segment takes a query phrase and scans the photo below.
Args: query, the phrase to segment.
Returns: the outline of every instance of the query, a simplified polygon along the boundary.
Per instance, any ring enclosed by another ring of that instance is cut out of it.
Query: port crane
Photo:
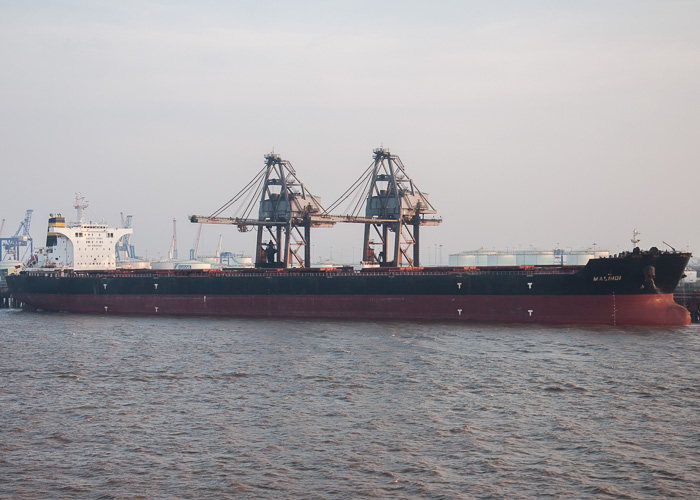
[[[196,260],[198,251],[198,248],[201,236],[202,227],[202,223],[200,223],[199,226],[194,242],[193,247],[190,251],[190,260]]]
[[[437,213],[428,200],[428,195],[420,191],[406,172],[401,160],[387,149],[379,148],[374,150],[374,160],[358,180],[327,210],[323,208],[320,197],[311,194],[297,176],[290,162],[273,153],[265,155],[265,165],[247,185],[229,201],[209,216],[190,215],[190,221],[194,223],[231,224],[238,226],[239,231],[245,232],[253,228],[257,229],[256,256],[256,267],[311,267],[311,228],[331,227],[338,223],[353,223],[364,224],[363,261],[368,264],[391,267],[407,267],[420,266],[419,231],[421,226],[440,224],[441,218],[425,217]],[[223,213],[233,207],[237,210],[237,217],[222,217]],[[331,211],[338,210],[345,205],[345,212],[341,215],[332,215]],[[259,199],[257,219],[251,215]],[[269,235],[267,247],[264,242],[265,231]],[[393,243],[389,233],[394,233]]]
[[[134,259],[136,258],[134,246],[131,242],[131,232],[121,237],[117,242],[116,246],[117,256],[123,256],[124,260]],[[120,214],[123,228],[127,229],[132,227],[132,215],[126,215],[126,220],[122,211]]]
[[[0,238],[0,260],[13,260],[24,261],[28,255],[33,255],[33,240],[29,232],[33,210],[26,210],[25,219],[21,222],[19,227],[12,237],[4,238]],[[4,228],[4,219],[3,226]]]
[[[170,247],[168,253],[168,259],[173,260],[178,260],[177,239],[177,225],[176,220],[177,219],[173,218],[173,234]]]
[[[435,226],[441,223],[441,218],[427,216],[437,214],[436,210],[429,201],[428,194],[422,192],[408,175],[404,166],[399,157],[391,153],[389,149],[378,148],[373,151],[374,157],[373,162],[357,181],[337,200],[329,208],[329,212],[337,211],[344,203],[348,208],[343,216],[332,216],[333,221],[365,224],[363,247],[363,262],[388,267],[418,267],[420,263],[420,226]],[[360,215],[364,203],[364,215]]]
[[[319,197],[312,195],[300,180],[290,162],[282,159],[278,154],[270,153],[265,156],[265,165],[247,185],[229,201],[209,216],[191,216],[190,221],[194,223],[234,224],[242,233],[257,228],[256,253],[255,261],[257,267],[310,267],[310,227],[330,227],[334,223],[321,216],[325,213]],[[221,214],[232,207],[238,215],[233,217],[222,217]],[[252,214],[258,200],[258,212],[256,218]]]

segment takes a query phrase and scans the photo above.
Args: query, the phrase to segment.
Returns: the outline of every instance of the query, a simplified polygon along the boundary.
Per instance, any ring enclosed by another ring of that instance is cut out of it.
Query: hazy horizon
[[[382,146],[397,154],[420,189],[428,193],[444,224],[421,231],[423,262],[427,264],[442,247],[442,256],[483,247],[493,249],[605,248],[614,253],[631,248],[632,229],[641,231],[641,246],[700,250],[695,208],[699,183],[700,33],[696,27],[700,4],[688,1],[536,2],[318,2],[128,1],[116,3],[84,1],[0,3],[0,97],[3,170],[0,219],[6,219],[2,237],[13,235],[28,209],[34,209],[31,231],[36,246],[43,246],[48,214],[60,212],[72,220],[75,191],[91,202],[85,216],[120,226],[120,213],[132,215],[136,253],[153,259],[166,257],[172,236],[172,219],[178,219],[178,253],[188,255],[198,229],[187,221],[188,214],[210,215],[249,182],[263,166],[264,155],[273,150],[293,165],[301,181],[329,207],[372,162],[372,149]],[[314,259],[359,259],[363,229],[352,224],[313,232]],[[203,226],[199,255],[213,254],[221,233],[225,250],[253,254],[255,233],[239,233],[234,226]]]

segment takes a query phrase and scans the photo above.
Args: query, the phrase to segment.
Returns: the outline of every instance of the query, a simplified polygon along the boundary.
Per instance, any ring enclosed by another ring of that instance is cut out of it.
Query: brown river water
[[[679,328],[536,327],[398,323],[113,317],[0,310],[0,498],[533,498],[696,498],[700,496],[700,324]]]

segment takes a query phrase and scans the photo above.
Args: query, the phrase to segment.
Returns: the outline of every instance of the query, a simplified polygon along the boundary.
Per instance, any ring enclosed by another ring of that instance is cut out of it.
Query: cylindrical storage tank
[[[240,257],[236,257],[235,260],[235,265],[241,267],[253,267],[254,264],[251,256],[242,256]]]
[[[174,269],[176,264],[177,264],[177,261],[173,260],[163,260],[161,261],[157,261],[151,262],[151,269],[160,270],[167,270]]]
[[[475,253],[476,266],[480,267],[484,267],[490,265],[489,263],[489,259],[494,253],[495,252],[491,252],[479,251]]]
[[[523,251],[515,253],[516,263],[518,265],[524,265],[528,266],[541,265],[555,265],[555,258],[554,251],[545,251],[531,250],[529,251]]]
[[[524,251],[516,253],[516,261],[517,265],[526,265],[531,266],[537,264],[537,252],[533,251]]]
[[[203,262],[196,260],[187,260],[189,261],[177,262],[175,265],[174,269],[211,269],[211,264]]]
[[[468,253],[463,253],[449,255],[448,261],[450,266],[461,267],[471,267],[476,266],[476,256],[472,253]]]
[[[542,251],[534,253],[535,261],[535,265],[555,265],[555,256],[553,251]]]
[[[503,266],[516,266],[516,258],[515,254],[505,253],[502,254],[498,254],[497,262],[498,263],[494,265]]]
[[[568,265],[585,266],[589,260],[593,258],[594,256],[592,252],[584,251],[574,251],[566,254],[566,264]]]
[[[127,261],[117,261],[117,268],[124,269],[151,269],[151,262],[146,260],[131,259]]]
[[[516,258],[514,254],[495,252],[488,254],[488,266],[512,266],[516,265]]]

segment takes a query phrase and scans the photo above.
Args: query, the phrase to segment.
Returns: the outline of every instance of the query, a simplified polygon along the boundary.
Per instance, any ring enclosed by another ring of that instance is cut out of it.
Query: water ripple
[[[663,496],[696,497],[700,494],[700,432],[697,418],[700,402],[700,331],[696,325],[681,329],[538,328],[303,321],[123,318],[2,311],[0,325],[0,498],[203,498],[216,497],[307,498],[462,498],[595,497],[646,498]]]

